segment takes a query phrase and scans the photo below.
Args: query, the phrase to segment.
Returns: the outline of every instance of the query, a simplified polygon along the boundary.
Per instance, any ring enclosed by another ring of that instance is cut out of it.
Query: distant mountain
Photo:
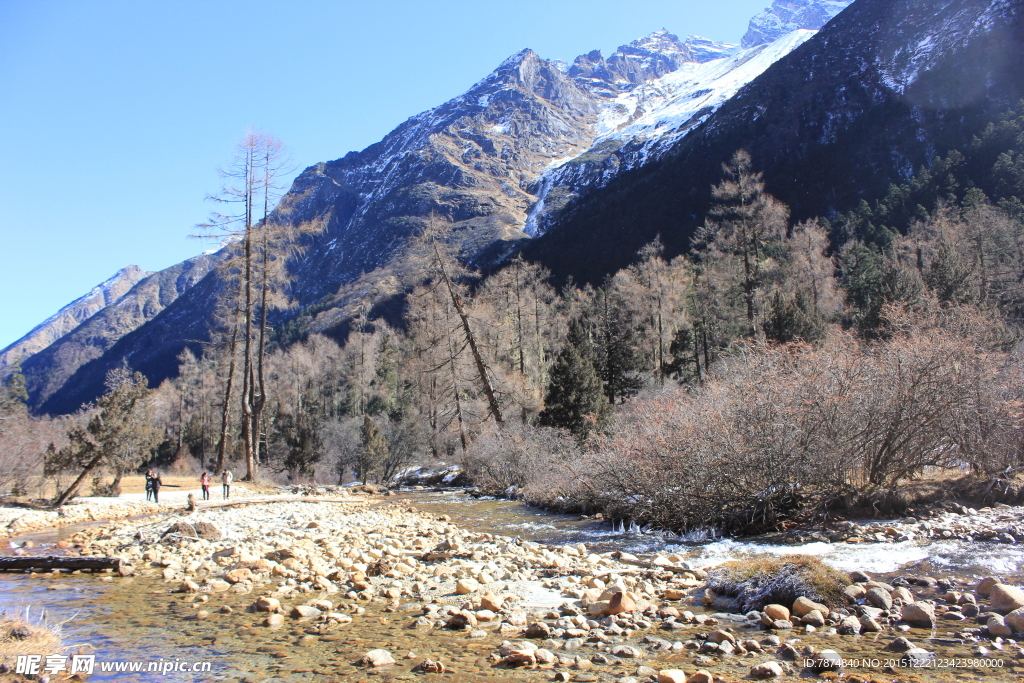
[[[545,227],[569,200],[595,192],[624,171],[652,164],[765,69],[812,36],[814,31],[793,30],[772,42],[745,48],[693,36],[682,39],[664,29],[622,46],[606,58],[598,50],[579,57],[569,64],[548,60],[527,49],[513,55],[460,96],[405,121],[376,144],[338,159],[308,167],[295,181],[275,212],[275,220],[324,229],[307,241],[305,253],[291,268],[294,309],[281,315],[290,318],[290,330],[341,332],[359,300],[382,306],[403,293],[401,254],[433,214],[451,225],[451,247],[469,264],[495,263]],[[105,372],[126,362],[156,383],[176,372],[176,356],[188,345],[198,350],[210,335],[219,284],[211,272],[144,324],[122,331],[115,325],[104,332],[102,343],[89,346],[101,355],[51,350],[39,360],[39,371],[30,384],[34,405],[47,412],[67,412],[101,393]]]
[[[790,205],[795,219],[832,215],[855,207],[860,200],[883,197],[891,184],[906,182],[915,170],[953,149],[963,149],[991,122],[1024,96],[1024,66],[1017,57],[1024,48],[1024,5],[1013,0],[857,0],[811,39],[774,63],[657,159],[618,175],[598,190],[583,193],[556,216],[543,236],[526,247],[527,254],[551,267],[559,276],[594,283],[630,262],[635,251],[659,234],[671,255],[687,251],[691,232],[702,223],[710,204],[710,187],[722,179],[721,165],[739,148],[748,150],[769,191]]]
[[[44,349],[73,330],[100,311],[115,303],[129,291],[138,281],[151,274],[134,265],[130,265],[118,271],[115,275],[95,287],[88,293],[63,307],[56,313],[38,325],[20,339],[0,351],[0,373],[26,358]]]
[[[156,273],[146,273],[133,266],[119,272],[129,274],[118,281],[118,275],[92,291],[95,292],[111,282],[110,293],[123,292],[41,350],[21,362],[30,396],[30,405],[36,408],[44,406],[82,366],[100,357],[125,336],[150,321],[209,273],[211,267],[219,260],[217,256],[201,255]],[[54,411],[45,408],[43,412],[70,412],[78,407],[63,403],[63,395],[56,399],[62,409]],[[134,282],[130,281],[139,274],[145,276]],[[91,396],[78,404],[95,398]]]

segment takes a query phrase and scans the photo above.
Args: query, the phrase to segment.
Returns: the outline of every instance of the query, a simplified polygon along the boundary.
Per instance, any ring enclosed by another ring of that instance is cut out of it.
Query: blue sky
[[[211,208],[202,198],[218,188],[217,166],[230,156],[234,143],[250,125],[270,131],[285,142],[298,169],[369,146],[408,117],[458,95],[515,52],[528,46],[545,58],[568,60],[598,47],[608,54],[616,47],[660,28],[738,43],[749,20],[771,0],[643,0],[631,3],[603,0],[473,0],[305,0],[301,3],[223,0],[151,2],[0,0],[0,232],[0,348],[14,341],[45,318],[128,264],[159,271],[209,247],[186,236]]]

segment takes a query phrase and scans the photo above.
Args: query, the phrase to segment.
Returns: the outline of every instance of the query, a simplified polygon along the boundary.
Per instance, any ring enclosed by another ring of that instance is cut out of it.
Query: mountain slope
[[[578,57],[571,66],[544,59],[527,49],[515,54],[462,95],[404,122],[378,143],[337,160],[310,166],[297,178],[275,212],[275,220],[323,230],[306,240],[306,251],[291,267],[292,292],[297,304],[288,317],[304,312],[300,331],[342,330],[358,299],[377,304],[404,291],[401,279],[395,276],[406,244],[435,215],[451,227],[451,246],[467,262],[482,264],[501,258],[532,232],[546,213],[559,207],[555,194],[564,199],[599,186],[617,173],[655,158],[733,94],[737,89],[811,34],[798,31],[750,50],[693,36],[681,40],[664,29],[623,46],[607,58],[595,51]],[[34,404],[49,412],[67,412],[101,393],[105,372],[124,363],[145,373],[154,384],[175,373],[176,357],[186,345],[196,347],[210,338],[219,283],[212,274],[141,327],[123,332],[112,325],[104,342],[94,346],[102,356],[53,349],[37,362],[40,370],[31,383]],[[558,177],[555,193],[548,179],[552,168],[572,171]],[[600,164],[613,164],[615,173],[601,172]]]
[[[148,274],[111,304],[100,310],[71,331],[21,363],[32,407],[39,408],[52,398],[81,367],[100,357],[114,346],[118,340],[149,322],[207,275],[219,257],[201,255],[159,272]],[[72,412],[82,403],[96,397],[92,395],[78,403],[64,402],[61,395],[57,400],[61,410],[44,410],[44,412]]]
[[[799,29],[816,30],[821,28],[849,4],[849,0],[774,0],[771,6],[751,19],[748,29],[741,42],[743,49],[773,42],[787,33]]]
[[[143,271],[137,266],[131,265],[118,271],[115,275],[95,287],[87,294],[64,306],[55,314],[38,325],[17,341],[0,351],[0,373],[26,358],[44,349],[73,330],[100,311],[116,302],[130,290],[133,286],[151,273]]]
[[[806,43],[771,66],[660,159],[617,177],[605,187],[570,204],[543,237],[526,247],[527,254],[545,263],[561,276],[595,282],[629,262],[634,251],[660,234],[670,253],[686,251],[691,233],[702,222],[710,201],[710,186],[721,179],[721,165],[736,149],[746,148],[764,174],[768,190],[790,205],[796,220],[852,208],[860,199],[883,196],[890,183],[899,183],[936,155],[967,144],[982,127],[1024,95],[1024,69],[1014,57],[1024,46],[1024,11],[1019,3],[1008,0],[858,0]]]

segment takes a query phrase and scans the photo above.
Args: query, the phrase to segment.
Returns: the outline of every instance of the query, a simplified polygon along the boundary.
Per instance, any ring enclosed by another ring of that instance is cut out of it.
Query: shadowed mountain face
[[[746,149],[764,175],[768,191],[790,205],[795,220],[829,215],[855,207],[860,199],[881,197],[891,183],[904,183],[916,169],[952,149],[967,147],[974,135],[1024,95],[1024,68],[1015,57],[1024,47],[1024,6],[1007,0],[857,0],[808,42],[773,64],[657,160],[620,174],[598,191],[582,194],[559,214],[542,237],[527,246],[525,253],[549,266],[557,275],[595,283],[629,262],[636,250],[660,234],[669,252],[676,255],[688,249],[691,232],[702,223],[710,202],[710,187],[722,178],[721,165],[738,149]]]

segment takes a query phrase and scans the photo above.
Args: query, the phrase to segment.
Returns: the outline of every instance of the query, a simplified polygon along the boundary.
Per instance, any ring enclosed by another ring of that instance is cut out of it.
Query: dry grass
[[[161,480],[164,486],[175,486],[187,489],[196,489],[200,487],[198,476],[174,476],[161,474]],[[122,477],[121,484],[121,490],[122,494],[145,493],[145,476],[139,475]],[[213,484],[220,485],[219,480],[210,483],[212,490]]]
[[[59,653],[64,649],[60,638],[60,628],[43,622],[38,624],[31,623],[23,617],[5,612],[0,612],[0,663],[13,672],[18,655],[38,654],[43,656]]]
[[[734,560],[714,568],[709,572],[708,587],[720,595],[733,597],[736,608],[743,612],[762,609],[767,604],[791,605],[798,597],[803,596],[830,606],[843,605],[842,592],[849,582],[844,574],[825,564],[815,557],[806,555],[789,555],[780,557],[765,557],[743,560]]]
[[[161,473],[161,479],[165,487],[172,486],[187,490],[200,489],[199,476],[177,476]],[[145,494],[145,475],[132,475],[123,477],[120,483],[122,495],[129,494]],[[268,482],[239,482],[239,475],[236,471],[235,484],[243,484],[246,489],[255,493],[268,493],[276,490],[275,484]],[[52,482],[47,482],[40,497],[51,499],[57,495]],[[211,472],[211,491],[219,492],[221,485],[219,474],[214,477]],[[78,495],[87,496],[91,495],[90,486],[86,482],[80,491]],[[175,489],[161,489],[165,494]]]

